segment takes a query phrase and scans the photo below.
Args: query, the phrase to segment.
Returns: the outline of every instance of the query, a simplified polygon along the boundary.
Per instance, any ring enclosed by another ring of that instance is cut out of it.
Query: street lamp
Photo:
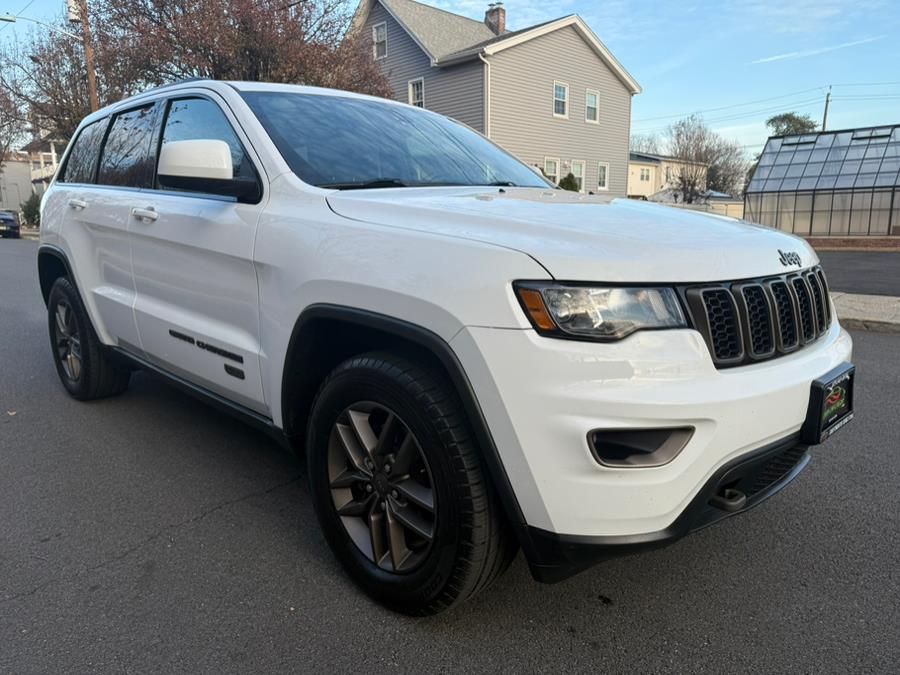
[[[5,15],[0,15],[0,22],[15,23],[18,21],[27,21],[44,27],[51,31],[65,35],[83,43],[82,37],[78,35],[44,22],[28,17],[3,14]]]
[[[92,112],[99,109],[99,99],[97,90],[96,75],[94,67],[94,56],[87,10],[87,0],[72,0],[73,5],[78,11],[74,16],[70,11],[70,17],[81,23],[82,29],[81,36],[58,27],[32,18],[6,14],[0,15],[0,22],[14,23],[20,20],[30,22],[44,27],[53,32],[68,36],[80,42],[83,46],[90,104]]]

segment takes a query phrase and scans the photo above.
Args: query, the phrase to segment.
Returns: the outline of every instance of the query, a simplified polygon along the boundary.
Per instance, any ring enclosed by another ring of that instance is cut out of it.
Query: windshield
[[[276,92],[243,92],[242,96],[259,119],[293,172],[305,182],[320,187],[340,189],[448,185],[505,185],[549,188],[550,184],[529,168],[483,137],[461,124],[417,109],[373,100],[328,95]]]

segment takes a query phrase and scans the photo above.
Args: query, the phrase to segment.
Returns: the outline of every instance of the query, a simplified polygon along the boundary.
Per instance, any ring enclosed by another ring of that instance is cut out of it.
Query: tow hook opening
[[[709,504],[724,511],[735,512],[744,508],[747,502],[747,495],[743,492],[732,486],[723,486],[710,500]]]

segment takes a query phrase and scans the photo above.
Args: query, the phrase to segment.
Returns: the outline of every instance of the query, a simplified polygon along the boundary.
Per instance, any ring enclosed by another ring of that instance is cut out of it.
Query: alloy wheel
[[[55,322],[54,327],[57,356],[68,379],[76,383],[80,379],[82,368],[81,343],[78,328],[72,308],[66,300],[61,300],[56,304]]]
[[[328,475],[333,505],[348,535],[359,550],[381,569],[397,573],[408,573],[419,567],[426,559],[436,533],[435,491],[430,468],[417,438],[401,418],[385,406],[372,402],[359,402],[345,409],[338,417],[331,430],[328,452]]]

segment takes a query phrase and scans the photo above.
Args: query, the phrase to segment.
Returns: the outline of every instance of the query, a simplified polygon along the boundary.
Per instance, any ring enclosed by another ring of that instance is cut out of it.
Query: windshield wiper
[[[409,185],[398,179],[388,178],[380,178],[367,181],[326,184],[318,186],[322,188],[343,190],[387,188],[396,187],[409,187]]]
[[[511,181],[497,181],[487,184],[491,186],[512,187],[518,187],[518,185]]]

